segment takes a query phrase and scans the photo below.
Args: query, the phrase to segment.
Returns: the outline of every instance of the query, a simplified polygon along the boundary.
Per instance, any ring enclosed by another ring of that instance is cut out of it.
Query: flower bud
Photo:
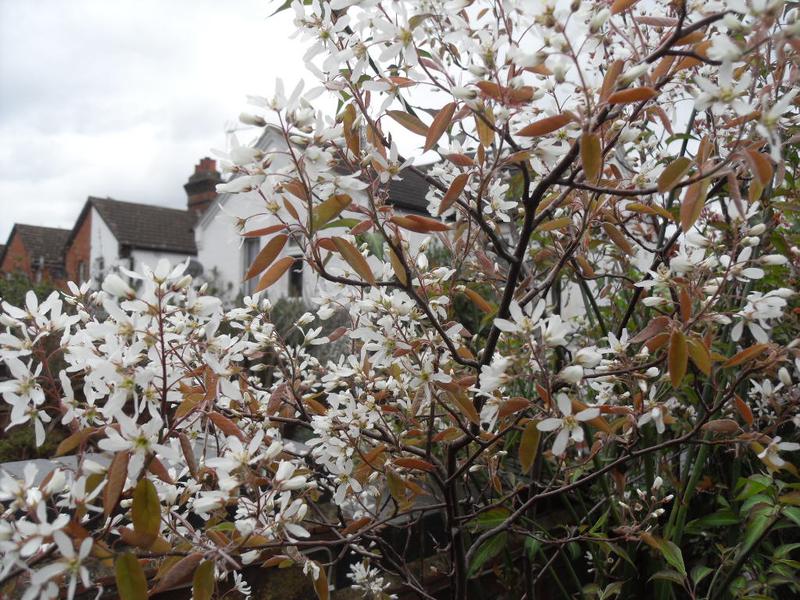
[[[747,231],[747,235],[758,236],[763,234],[766,230],[766,226],[763,222],[752,227]]]
[[[742,239],[742,245],[747,246],[745,247],[750,247],[758,245],[759,241],[760,241],[758,237],[752,236],[747,236]]]
[[[476,90],[468,88],[461,86],[454,86],[451,90],[452,95],[456,98],[467,101],[476,99],[478,94]]]
[[[191,283],[192,279],[191,275],[184,275],[179,281],[174,284],[173,289],[177,291],[178,290],[182,290],[188,287]]]
[[[608,19],[610,15],[610,11],[607,9],[603,9],[596,14],[590,21],[590,33],[595,34],[600,31]]]
[[[475,77],[483,78],[487,75],[488,71],[484,66],[480,65],[473,64],[468,67],[468,69],[472,75],[477,76]]]
[[[778,375],[779,379],[784,385],[788,387],[792,385],[792,379],[786,367],[781,367],[778,371]]]
[[[647,64],[641,64],[643,65],[638,65],[626,70],[624,74],[620,76],[619,82],[623,85],[628,85],[646,73],[649,67]]]
[[[575,356],[575,363],[587,368],[594,368],[602,360],[602,356],[596,349],[589,347],[591,348],[583,348],[578,351]]]
[[[112,272],[111,274],[107,275],[102,285],[102,290],[113,296],[119,296],[131,298],[135,296],[133,289],[118,275]]]
[[[657,296],[651,296],[642,300],[642,302],[645,306],[650,307],[665,306],[671,302],[664,298]]]
[[[578,383],[582,380],[584,372],[583,367],[578,365],[573,365],[565,368],[559,373],[559,378],[568,383],[573,385]]]
[[[759,258],[759,262],[763,265],[783,265],[787,263],[788,259],[784,255],[776,254],[772,254],[768,255],[765,255]]]
[[[258,127],[263,127],[267,124],[264,118],[259,116],[244,112],[239,115],[239,119],[243,124],[250,125]]]

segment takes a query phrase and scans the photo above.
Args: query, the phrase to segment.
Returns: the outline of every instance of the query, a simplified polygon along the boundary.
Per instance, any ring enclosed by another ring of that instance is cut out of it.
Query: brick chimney
[[[221,182],[220,174],[217,170],[215,160],[208,157],[203,157],[195,167],[195,173],[189,177],[188,181],[184,186],[187,196],[187,208],[195,213],[199,216],[207,209],[217,196],[215,188],[217,184]]]

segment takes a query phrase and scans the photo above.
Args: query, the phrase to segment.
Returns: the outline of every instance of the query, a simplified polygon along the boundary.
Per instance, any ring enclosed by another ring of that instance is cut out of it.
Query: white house
[[[257,192],[220,194],[202,216],[195,227],[198,260],[203,266],[205,278],[214,282],[219,293],[228,300],[233,300],[239,295],[249,294],[255,289],[257,278],[244,282],[244,275],[260,250],[266,238],[242,238],[237,224],[240,220],[265,212],[264,200]],[[268,297],[273,301],[282,297],[296,298],[309,301],[323,282],[319,276],[301,260],[302,249],[289,242],[282,252],[282,256],[296,256],[298,261],[281,279],[268,289]],[[427,214],[425,196],[429,187],[423,178],[409,171],[404,171],[402,180],[392,181],[389,186],[389,202],[402,213]],[[268,127],[255,146],[263,151],[287,147],[278,129]],[[246,227],[247,231],[268,226],[277,222],[273,216],[263,216],[250,221]],[[356,205],[365,198],[353,193],[353,204]],[[426,236],[410,233],[407,238],[412,241]],[[341,217],[364,217],[345,211]],[[299,213],[303,213],[303,208],[298,200],[295,207]],[[330,235],[336,235],[336,230],[332,230]]]
[[[69,278],[78,282],[92,281],[97,285],[105,274],[121,266],[133,270],[140,270],[144,264],[154,266],[162,257],[176,263],[197,255],[193,229],[197,218],[196,212],[89,196],[67,241],[65,262]]]

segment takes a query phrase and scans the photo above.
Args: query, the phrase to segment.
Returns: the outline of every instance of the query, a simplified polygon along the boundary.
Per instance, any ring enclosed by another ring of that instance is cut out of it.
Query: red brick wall
[[[0,266],[0,272],[5,273],[12,273],[18,271],[23,271],[30,279],[33,276],[29,254],[22,241],[19,235],[14,235],[6,248],[2,263]]]
[[[92,211],[88,210],[86,215],[78,231],[72,240],[70,246],[66,249],[65,264],[67,280],[81,283],[79,275],[79,267],[82,261],[85,265],[85,279],[90,278],[90,263],[91,225]]]
[[[33,282],[42,281],[50,281],[56,286],[66,289],[66,282],[60,278],[61,273],[54,273],[46,266],[39,279],[34,269],[29,252],[18,235],[14,235],[9,244],[3,257],[3,261],[0,267],[0,273],[13,273],[21,271]]]

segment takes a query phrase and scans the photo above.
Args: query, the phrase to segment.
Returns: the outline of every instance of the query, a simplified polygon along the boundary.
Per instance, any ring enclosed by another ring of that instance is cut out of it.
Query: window
[[[87,265],[85,261],[79,261],[78,266],[77,273],[78,283],[84,283],[88,278]]]
[[[257,238],[245,238],[242,248],[243,255],[242,264],[242,276],[243,280],[248,270],[255,260],[260,250],[260,240]],[[243,283],[243,293],[246,295],[252,295],[256,287],[258,281],[258,277],[255,277]]]
[[[302,257],[295,257],[295,260],[289,272],[288,291],[288,296],[291,297],[298,298],[303,296],[303,273],[304,261]]]

